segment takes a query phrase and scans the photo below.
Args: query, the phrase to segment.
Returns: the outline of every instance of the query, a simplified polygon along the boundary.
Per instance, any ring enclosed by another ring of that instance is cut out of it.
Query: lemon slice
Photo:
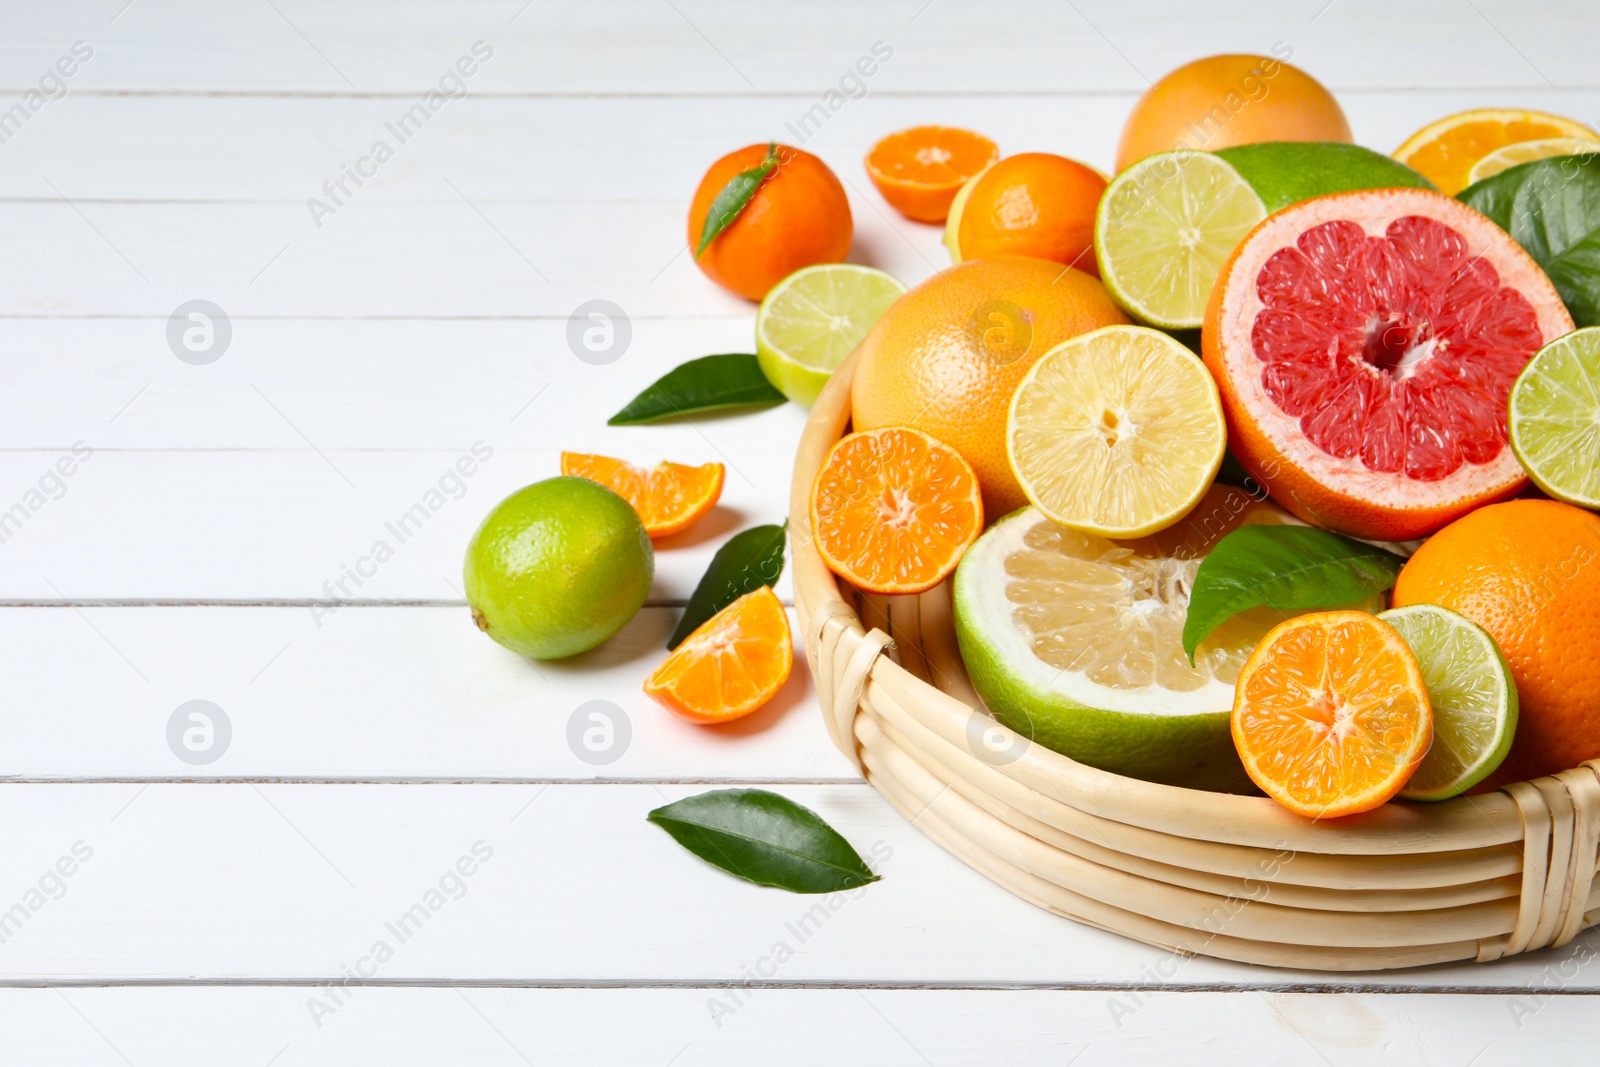
[[[1552,157],[1600,152],[1600,143],[1590,139],[1570,137],[1555,137],[1509,144],[1490,152],[1472,166],[1468,176],[1469,185],[1521,164]]]
[[[786,277],[761,301],[756,320],[757,358],[767,379],[789,399],[809,407],[833,373],[888,308],[907,290],[903,282],[880,270],[852,264],[824,264],[801,269]]]
[[[1226,430],[1217,387],[1202,363],[1183,345],[1160,331],[1134,326],[1110,326],[1073,338],[1050,350],[1028,371],[1013,395],[1007,422],[1007,449],[1012,469],[1029,500],[1052,521],[1082,532],[1113,538],[1141,537],[1162,530],[1185,516],[1212,484],[1225,452]]]
[[[1102,195],[1096,214],[1094,244],[1100,275],[1111,295],[1123,308],[1142,321],[1168,329],[1199,329],[1213,285],[1227,257],[1267,212],[1261,198],[1233,166],[1213,154],[1194,151],[1176,151],[1149,156],[1120,173]]]

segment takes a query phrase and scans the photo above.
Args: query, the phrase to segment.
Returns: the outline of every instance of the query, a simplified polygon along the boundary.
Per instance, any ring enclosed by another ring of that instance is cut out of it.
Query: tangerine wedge
[[[829,568],[862,591],[886,594],[912,594],[930,589],[950,574],[983,528],[983,507],[976,475],[959,453],[925,433],[903,427],[889,427],[847,435],[832,447],[813,485],[810,509],[815,544]]]
[[[1385,621],[1361,611],[1334,611],[1303,615],[1279,624],[1262,639],[1239,672],[1230,722],[1233,739],[1247,773],[1270,797],[1297,814],[1316,819],[1367,812],[1385,803],[1404,786],[1423,759],[1432,740],[1432,712],[1419,663],[1401,635]]]
[[[945,222],[956,194],[966,182],[1000,159],[997,144],[982,135],[962,129],[938,126],[919,126],[891,134],[876,142],[865,159],[866,171],[883,198],[904,216],[917,221],[936,223]]]
[[[589,479],[609,488],[629,502],[639,516],[650,538],[657,539],[683,531],[712,509],[718,501],[725,480],[725,468],[720,462],[694,466],[663,461],[652,469],[637,467],[619,459],[593,454],[562,452],[561,457],[561,474]]]
[[[1442,193],[1452,196],[1470,184],[1473,166],[1491,153],[1512,144],[1559,137],[1566,137],[1592,141],[1596,139],[1595,131],[1576,121],[1545,112],[1522,109],[1478,109],[1461,112],[1438,120],[1415,133],[1393,153],[1394,158],[1430,178]]]
[[[775,695],[787,681],[793,666],[793,644],[786,611],[771,587],[763,585],[728,605],[690,634],[644,684],[644,693],[680,717],[703,725],[730,722],[756,711]]]

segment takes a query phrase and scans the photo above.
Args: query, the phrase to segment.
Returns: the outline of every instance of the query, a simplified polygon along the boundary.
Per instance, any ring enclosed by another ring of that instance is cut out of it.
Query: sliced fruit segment
[[[999,160],[999,150],[993,141],[969,130],[939,126],[921,126],[893,133],[877,142],[864,160],[867,173],[880,194],[900,213],[918,222],[944,223],[954,198],[965,183]]]
[[[605,486],[625,498],[639,516],[647,534],[653,539],[665,537],[685,530],[716,505],[724,484],[725,470],[720,462],[692,466],[664,461],[653,468],[640,468],[622,460],[600,455],[564,452],[560,455],[562,475],[585,478]]]
[[[1094,244],[1100,275],[1110,293],[1124,309],[1147,323],[1170,329],[1199,328],[1213,284],[1228,255],[1267,213],[1261,199],[1230,164],[1207,152],[1177,151],[1149,156],[1121,172],[1102,195],[1096,212]]]
[[[789,399],[810,407],[832,374],[883,314],[906,290],[906,285],[883,271],[852,264],[825,264],[802,269],[784,279],[763,299],[756,317],[757,356],[764,375]]]
[[[1030,501],[1055,522],[1086,533],[1119,538],[1144,536],[1169,526],[1187,514],[1214,480],[1227,444],[1224,420],[1215,382],[1190,351],[1168,335],[1143,327],[1112,325],[1066,341],[1044,355],[1021,381],[1012,399],[1007,424],[1007,447],[1014,473]]]
[[[752,713],[773,697],[789,678],[793,663],[792,638],[786,611],[771,588],[764,585],[727,606],[692,632],[645,682],[644,693],[690,722],[709,724],[725,723]]]
[[[1192,666],[1184,652],[1181,636],[1195,574],[1208,550],[1221,538],[1241,525],[1296,523],[1285,511],[1236,487],[1216,484],[1185,520],[1145,539],[1115,541],[1062,528],[1031,507],[1000,520],[967,552],[953,580],[955,619],[963,660],[979,694],[996,717],[1016,732],[1081,762],[1137,778],[1199,788],[1254,791],[1235,755],[1228,724],[1234,681],[1251,648],[1286,614],[1261,608],[1233,616],[1200,644]]]
[[[1307,614],[1274,627],[1250,655],[1239,675],[1231,720],[1232,736],[1247,773],[1267,794],[1294,813],[1313,818],[1337,817],[1372,810],[1390,799],[1406,784],[1427,752],[1432,736],[1432,718],[1428,694],[1417,658],[1393,626],[1363,612],[1337,611]]]
[[[1268,218],[1238,247],[1219,277],[1202,336],[1203,355],[1221,390],[1235,455],[1287,508],[1316,525],[1364,538],[1396,541],[1422,537],[1480,504],[1514,494],[1523,484],[1523,471],[1507,446],[1506,403],[1515,375],[1547,340],[1572,330],[1572,321],[1553,286],[1531,258],[1494,222],[1449,197],[1419,189],[1394,188],[1332,194],[1296,204]]]
[[[1433,722],[1433,739],[1425,757],[1399,795],[1411,800],[1436,801],[1459,795],[1488,776],[1502,763],[1510,749],[1518,718],[1518,696],[1506,659],[1490,634],[1465,617],[1438,605],[1420,604],[1379,613],[1378,617],[1395,627],[1417,658],[1429,698]]]
[[[933,587],[950,574],[983,528],[983,510],[977,477],[959,453],[926,434],[902,426],[849,434],[834,445],[814,482],[811,499],[811,524],[816,546],[829,568],[859,589],[882,594],[918,593]]]
[[[1472,182],[1471,171],[1477,162],[1496,150],[1514,143],[1561,137],[1600,140],[1600,135],[1582,124],[1554,114],[1521,109],[1477,109],[1458,113],[1436,121],[1418,131],[1393,153],[1394,157],[1430,178],[1443,194],[1452,196]]]
[[[1512,448],[1533,481],[1549,496],[1587,508],[1600,510],[1600,327],[1587,327],[1556,339],[1540,350],[1519,375],[1510,393],[1509,429]]]
[[[1521,164],[1547,158],[1600,152],[1600,140],[1570,137],[1557,137],[1509,144],[1490,153],[1474,164],[1468,176],[1469,185]]]

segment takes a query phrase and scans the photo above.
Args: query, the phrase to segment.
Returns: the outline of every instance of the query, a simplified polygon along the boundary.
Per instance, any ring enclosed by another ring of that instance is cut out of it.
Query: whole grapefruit
[[[956,449],[977,472],[986,514],[997,518],[1028,503],[1010,468],[1006,446],[1006,418],[1012,392],[1033,363],[1061,341],[1100,327],[1129,321],[1095,278],[1062,264],[1029,257],[1007,255],[963,262],[924,281],[894,303],[861,342],[852,392],[854,429],[867,430],[896,425],[913,427]]]
[[[1400,541],[1425,536],[1480,505],[1514,496],[1528,481],[1508,442],[1507,407],[1511,386],[1532,355],[1574,326],[1554,286],[1527,253],[1492,220],[1438,192],[1413,188],[1385,188],[1331,194],[1300,202],[1268,217],[1246,236],[1225,263],[1211,294],[1202,332],[1202,352],[1221,392],[1233,454],[1281,505],[1309,523],[1358,537]]]
[[[1563,771],[1600,756],[1600,516],[1551,500],[1520,499],[1481,508],[1447,526],[1424,544],[1401,570],[1392,596],[1395,607],[1428,602],[1454,610],[1480,624],[1495,638],[1508,662],[1518,690],[1519,718],[1511,752],[1483,789]]]
[[[815,264],[843,262],[850,249],[854,225],[845,192],[837,177],[820,159],[802,150],[779,144],[774,147],[778,163],[740,212],[694,259],[704,275],[723,287],[752,301],[760,301],[777,283],[795,271]],[[719,158],[706,172],[692,200],[688,218],[688,244],[691,254],[699,248],[705,220],[714,199],[735,176],[760,167],[768,157],[769,145],[757,143]]]
[[[1115,163],[1119,171],[1150,154],[1181,149],[1212,151],[1237,145],[1273,141],[1353,141],[1348,121],[1333,95],[1310,75],[1278,59],[1254,55],[1229,54],[1207,57],[1185,64],[1161,78],[1137,101],[1124,126]]]

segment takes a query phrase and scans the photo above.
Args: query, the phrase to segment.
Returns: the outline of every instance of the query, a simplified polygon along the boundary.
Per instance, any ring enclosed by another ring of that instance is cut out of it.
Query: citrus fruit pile
[[[1513,216],[1543,209],[1514,183],[1542,161],[1600,153],[1597,134],[1561,116],[1503,109],[1468,112],[1429,124],[1390,157],[1354,144],[1339,102],[1310,76],[1268,56],[1217,56],[1184,66],[1154,85],[1129,115],[1112,176],[1046,151],[1003,156],[980,134],[926,126],[883,138],[866,167],[889,205],[915,221],[942,223],[953,266],[872,310],[873,323],[853,349],[852,428],[827,457],[812,489],[810,529],[822,558],[840,579],[872,595],[915,595],[952,576],[957,637],[971,680],[993,716],[1027,739],[1112,772],[1183,786],[1265,794],[1308,819],[1354,815],[1393,800],[1432,801],[1559,771],[1600,755],[1600,521],[1600,366],[1600,328],[1575,330],[1571,255],[1559,291],[1544,267],[1600,226],[1586,216],[1497,222],[1485,199],[1518,196]],[[810,363],[816,384],[841,363],[842,345]],[[1600,291],[1600,261],[1577,287]]]
[[[949,581],[961,656],[988,712],[1022,737],[1111,772],[1189,787],[1264,794],[1304,818],[1342,818],[1398,800],[1433,801],[1564,770],[1600,753],[1600,433],[1600,204],[1600,135],[1569,118],[1527,110],[1482,109],[1436,120],[1388,155],[1356,145],[1339,101],[1310,75],[1273,56],[1225,55],[1193,61],[1161,79],[1134,105],[1117,147],[1115,174],[1046,150],[1008,155],[976,132],[932,124],[888,134],[869,149],[863,169],[887,205],[915,223],[939,225],[953,266],[912,287],[869,265],[848,262],[854,229],[845,185],[818,156],[775,142],[744,147],[713,163],[692,197],[687,224],[693,261],[711,281],[757,304],[753,355],[706,357],[676,368],[612,420],[621,424],[740,404],[849,402],[851,430],[831,447],[811,488],[807,536],[838,579],[874,596],[918,595]],[[721,465],[638,467],[602,456],[567,453],[562,475],[513,494],[485,522],[467,553],[468,600],[489,636],[530,657],[570,656],[607,639],[640,607],[651,581],[652,539],[671,538],[716,506]],[[717,725],[752,713],[783,687],[794,662],[788,614],[771,587],[782,561],[783,528],[743,531],[720,550],[644,692],[688,721]]]

